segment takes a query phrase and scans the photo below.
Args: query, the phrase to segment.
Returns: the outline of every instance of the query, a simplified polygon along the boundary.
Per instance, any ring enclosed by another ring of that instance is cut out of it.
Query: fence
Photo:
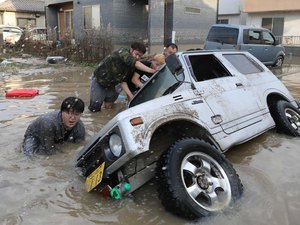
[[[279,37],[275,37],[278,39],[279,43],[280,43],[285,46],[300,46],[300,36],[277,36]]]

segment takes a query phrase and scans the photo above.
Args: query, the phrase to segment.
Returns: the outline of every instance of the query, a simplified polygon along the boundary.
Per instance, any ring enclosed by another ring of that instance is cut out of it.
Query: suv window
[[[249,30],[248,34],[248,38],[249,38],[248,42],[244,41],[244,43],[255,44],[259,44],[261,43],[260,38],[260,36],[261,32],[256,30]]]
[[[150,79],[145,85],[137,94],[131,102],[130,101],[129,107],[133,107],[134,106],[153,99],[160,97],[173,92],[183,81],[184,79],[184,75],[185,74],[181,73],[177,75],[173,75],[167,66],[164,66],[160,71],[150,78]]]
[[[237,70],[241,73],[246,75],[249,74],[257,73],[262,72],[264,71],[262,67],[260,66],[255,62],[243,54],[223,54],[223,55]]]
[[[213,79],[223,77],[230,76],[230,74],[223,66],[214,56],[215,55],[209,54],[211,55],[192,55],[188,57],[192,70],[191,72],[193,75],[196,81],[201,81]]]
[[[238,34],[239,34],[239,30],[235,28],[219,27],[212,27],[209,32],[208,36],[207,37],[207,41],[218,42],[226,44],[233,44],[233,45],[237,44]]]
[[[275,39],[274,38],[269,32],[265,31],[263,31],[262,35],[263,43],[266,44],[273,45],[275,43]]]

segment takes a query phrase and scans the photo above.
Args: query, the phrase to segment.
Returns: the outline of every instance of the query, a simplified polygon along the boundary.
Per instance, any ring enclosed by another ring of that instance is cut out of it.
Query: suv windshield
[[[137,94],[130,103],[128,107],[132,107],[134,106],[142,103],[162,96],[173,92],[182,82],[184,78],[183,73],[182,71],[179,75],[173,75],[167,66],[165,65],[162,69],[149,80],[146,84]]]

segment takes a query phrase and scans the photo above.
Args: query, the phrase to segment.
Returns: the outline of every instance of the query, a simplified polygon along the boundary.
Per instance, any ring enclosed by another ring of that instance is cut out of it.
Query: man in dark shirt
[[[166,57],[174,53],[178,52],[178,46],[174,43],[170,43],[164,48],[164,52],[163,53],[165,56]]]
[[[135,42],[131,44],[131,49],[121,48],[118,50],[113,52],[100,62],[93,74],[90,87],[90,98],[89,111],[94,112],[101,111],[101,107],[104,102],[106,108],[111,108],[114,103],[118,97],[120,91],[116,90],[116,86],[128,80],[128,77],[131,77],[134,72],[136,68],[143,71],[150,73],[154,73],[155,71],[138,61],[140,58],[146,52],[146,48],[144,44],[139,42]]]
[[[80,99],[76,97],[68,97],[62,102],[60,111],[50,112],[39,117],[30,124],[27,129],[24,136],[23,146],[24,154],[28,156],[32,155],[36,153],[39,154],[50,155],[55,153],[58,151],[57,144],[65,142],[71,142],[75,143],[84,140],[85,134],[85,129],[83,124],[80,119],[81,115],[84,110],[84,102]]]
[[[127,81],[127,85],[129,89],[128,91],[123,87],[124,90],[128,97],[130,101],[131,100],[135,92],[145,85],[144,84],[150,79],[150,78],[153,74],[142,71],[137,69],[134,73],[132,77]],[[165,64],[165,56],[162,54],[155,54],[152,59],[148,61],[149,60],[144,60],[140,62],[149,67],[153,69],[156,70],[164,64]]]

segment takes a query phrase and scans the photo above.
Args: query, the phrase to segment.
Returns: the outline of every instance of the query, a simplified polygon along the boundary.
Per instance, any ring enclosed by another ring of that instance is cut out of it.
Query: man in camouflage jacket
[[[121,48],[118,50],[113,52],[102,60],[97,67],[94,72],[91,80],[90,91],[90,104],[88,108],[92,112],[96,112],[101,111],[102,105],[104,101],[105,108],[111,108],[114,103],[118,97],[120,90],[115,89],[118,84],[125,83],[129,79],[130,79],[136,69],[150,73],[154,73],[156,71],[137,61],[146,53],[146,48],[144,44],[139,42],[135,42],[131,44],[131,49]],[[129,90],[128,86],[121,85],[126,94]]]

